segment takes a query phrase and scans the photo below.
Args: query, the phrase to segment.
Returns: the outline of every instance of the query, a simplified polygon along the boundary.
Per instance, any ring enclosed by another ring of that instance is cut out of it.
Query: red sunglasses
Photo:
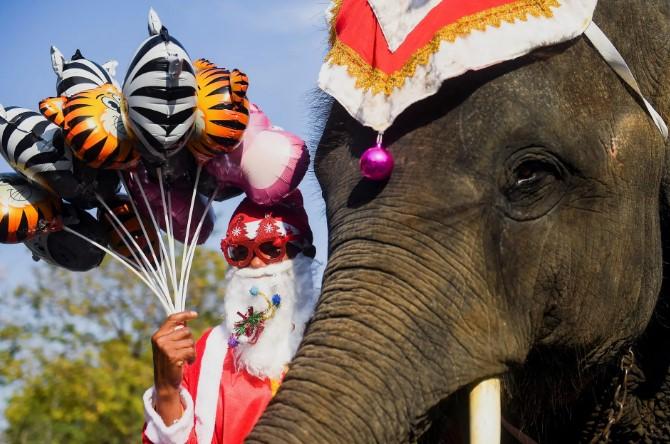
[[[282,261],[286,256],[286,245],[289,240],[289,236],[282,236],[271,240],[266,240],[262,242],[258,242],[254,240],[245,241],[237,243],[231,243],[225,238],[221,243],[221,248],[224,254],[226,261],[232,266],[239,268],[243,268],[248,266],[255,255],[266,264],[270,264]]]

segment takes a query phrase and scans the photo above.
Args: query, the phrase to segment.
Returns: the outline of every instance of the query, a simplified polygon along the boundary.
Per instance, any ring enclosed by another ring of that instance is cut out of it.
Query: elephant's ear
[[[599,2],[595,15],[594,20],[603,30],[621,53],[630,67],[640,86],[642,93],[658,112],[667,124],[670,124],[670,0],[611,0],[606,2]],[[659,149],[665,148],[665,166],[664,177],[661,185],[662,201],[667,209],[668,220],[670,221],[670,143],[663,144],[659,136]]]

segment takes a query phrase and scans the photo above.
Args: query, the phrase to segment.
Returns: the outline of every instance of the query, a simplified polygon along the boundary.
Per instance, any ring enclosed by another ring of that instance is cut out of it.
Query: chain
[[[628,379],[629,373],[633,366],[635,361],[635,355],[630,347],[621,359],[619,367],[622,373],[621,381],[615,391],[613,398],[613,407],[609,410],[608,421],[604,429],[591,440],[590,444],[596,444],[600,442],[608,443],[612,427],[620,420],[623,415],[627,394]]]

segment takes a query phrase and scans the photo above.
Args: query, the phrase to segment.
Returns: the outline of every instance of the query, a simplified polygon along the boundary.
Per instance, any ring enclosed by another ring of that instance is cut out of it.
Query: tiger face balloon
[[[0,243],[10,244],[23,242],[40,234],[57,231],[62,228],[61,207],[61,201],[46,191],[31,184],[20,176],[16,174],[0,174]]]
[[[67,144],[71,147],[76,156],[92,168],[111,169],[125,169],[136,165],[139,160],[139,154],[134,148],[134,139],[124,123],[122,112],[123,100],[120,91],[114,86],[110,84],[105,84],[98,87],[81,92],[70,97],[63,106],[63,127]]]
[[[248,77],[238,70],[229,70],[217,67],[212,63],[204,59],[200,59],[195,62],[196,69],[197,95],[197,108],[194,134],[187,146],[194,156],[203,164],[219,154],[233,151],[239,145],[249,120],[249,103],[246,97],[248,86]]]

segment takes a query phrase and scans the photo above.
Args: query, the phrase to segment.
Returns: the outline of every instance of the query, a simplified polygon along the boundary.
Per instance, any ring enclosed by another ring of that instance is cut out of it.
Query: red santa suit
[[[185,365],[181,392],[182,402],[185,407],[184,415],[172,425],[166,425],[153,407],[154,388],[147,390],[143,396],[146,422],[143,436],[143,443],[161,444],[206,444],[235,444],[242,443],[260,417],[278,387],[278,382],[252,376],[243,369],[236,371],[232,349],[228,347],[227,339],[229,334],[223,324],[206,332],[196,344],[196,361],[190,365]]]
[[[224,306],[225,322],[205,334],[196,345],[196,361],[190,365],[185,365],[180,393],[184,410],[182,417],[173,424],[166,424],[154,408],[154,388],[149,389],[143,396],[146,423],[142,442],[156,444],[241,444],[262,414],[279,385],[288,364],[297,350],[306,324],[312,315],[318,294],[313,284],[313,259],[301,253],[292,259],[268,264],[259,269],[247,268],[249,256],[245,264],[230,263]],[[291,242],[303,249],[312,243],[312,235],[302,203],[302,196],[296,191],[289,199],[272,207],[260,207],[247,200],[243,201],[232,216],[226,239],[222,246],[227,259],[229,254],[225,248],[230,245],[248,245],[291,237]],[[230,334],[237,329],[239,318],[248,310],[265,313],[263,327],[254,333]],[[229,347],[229,341],[233,341],[234,347]]]

